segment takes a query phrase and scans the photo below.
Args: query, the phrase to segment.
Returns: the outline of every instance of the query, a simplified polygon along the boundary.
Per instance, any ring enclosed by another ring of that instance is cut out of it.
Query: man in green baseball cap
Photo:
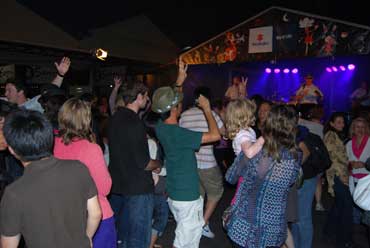
[[[195,151],[198,150],[203,143],[209,143],[218,141],[221,137],[215,120],[212,114],[208,99],[201,95],[198,99],[198,105],[204,111],[209,127],[209,131],[205,133],[192,131],[178,126],[178,119],[181,113],[182,89],[182,85],[186,78],[186,72],[187,68],[182,61],[179,64],[179,75],[174,89],[170,87],[161,87],[154,92],[152,99],[152,110],[160,115],[160,121],[156,124],[155,129],[158,138],[163,148],[165,156],[165,164],[167,171],[167,191],[169,196],[168,203],[171,211],[177,223],[175,239],[173,245],[175,247],[198,247],[202,233],[202,228],[204,224],[203,215],[203,199],[200,195],[199,188],[199,178],[197,168],[197,162],[195,156]]]

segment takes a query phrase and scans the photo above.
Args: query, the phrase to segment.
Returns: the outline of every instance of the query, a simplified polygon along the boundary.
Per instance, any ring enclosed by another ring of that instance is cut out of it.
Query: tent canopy
[[[326,57],[340,55],[362,55],[370,53],[370,27],[342,21],[312,14],[279,7],[271,7],[251,18],[186,52],[181,55],[184,61],[189,64],[207,64],[233,62],[264,61],[280,59],[308,57]]]

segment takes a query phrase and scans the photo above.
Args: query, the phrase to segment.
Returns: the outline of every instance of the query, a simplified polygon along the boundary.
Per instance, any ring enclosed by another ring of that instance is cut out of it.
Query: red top
[[[90,174],[94,181],[96,185],[98,192],[98,197],[100,205],[102,210],[103,216],[103,220],[109,218],[113,216],[113,212],[109,203],[106,197],[109,193],[112,185],[112,181],[105,162],[101,148],[96,144],[90,142],[86,140],[78,140],[74,141],[68,145],[66,145],[62,142],[61,138],[56,138],[55,141],[54,152],[54,156],[60,159],[77,160],[81,162],[86,165],[89,170]]]

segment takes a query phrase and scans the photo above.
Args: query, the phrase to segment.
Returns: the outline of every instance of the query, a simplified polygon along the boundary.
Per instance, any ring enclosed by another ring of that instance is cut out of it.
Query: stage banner
[[[273,46],[273,27],[271,26],[265,26],[267,27],[262,27],[250,29],[249,32],[249,42],[248,53],[265,53],[272,52]]]

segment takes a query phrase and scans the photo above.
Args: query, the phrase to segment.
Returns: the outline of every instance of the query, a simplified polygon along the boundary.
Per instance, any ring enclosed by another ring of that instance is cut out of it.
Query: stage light
[[[273,71],[269,68],[266,68],[265,71],[267,73],[271,73]]]
[[[339,67],[341,71],[345,71],[347,69],[342,65],[340,66]]]
[[[287,68],[286,68],[282,71],[285,73],[289,73],[291,71]]]
[[[298,69],[296,68],[295,67],[292,71],[292,73],[296,74],[297,72],[298,74]]]
[[[100,48],[98,48],[97,50],[96,48],[95,55],[98,59],[99,59],[103,61],[108,57],[108,51],[106,51]]]
[[[332,72],[332,69],[328,67],[326,67],[326,71],[330,73]]]
[[[280,73],[280,69],[279,68],[275,68],[274,71],[274,73],[277,73],[275,74]]]
[[[337,67],[333,66],[331,67],[333,72],[337,72],[338,71]]]
[[[355,65],[353,64],[349,64],[348,67],[349,70],[354,70],[355,69]]]

